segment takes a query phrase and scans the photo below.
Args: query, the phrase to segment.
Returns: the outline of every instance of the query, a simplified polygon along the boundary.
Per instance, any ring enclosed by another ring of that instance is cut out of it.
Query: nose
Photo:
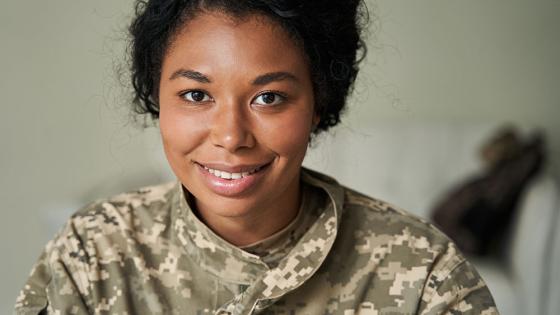
[[[216,105],[215,110],[210,128],[210,135],[211,141],[214,146],[222,148],[232,153],[245,148],[252,148],[255,144],[255,138],[248,118],[242,107],[235,104],[229,104],[225,105]]]

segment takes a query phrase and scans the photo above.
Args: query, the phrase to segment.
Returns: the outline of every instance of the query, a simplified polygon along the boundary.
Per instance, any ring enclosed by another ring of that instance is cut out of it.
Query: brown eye
[[[258,104],[259,105],[266,105],[270,106],[271,105],[275,105],[283,101],[284,97],[276,93],[271,92],[267,92],[261,94],[255,98],[254,103]]]
[[[182,95],[183,98],[190,102],[204,102],[209,101],[212,99],[205,92],[196,90],[194,91],[190,91],[183,94]]]

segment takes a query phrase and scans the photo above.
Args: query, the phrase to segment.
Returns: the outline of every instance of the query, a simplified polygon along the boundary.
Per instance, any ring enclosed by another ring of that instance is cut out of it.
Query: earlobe
[[[314,114],[312,122],[312,130],[315,131],[320,121],[320,117],[318,113]]]

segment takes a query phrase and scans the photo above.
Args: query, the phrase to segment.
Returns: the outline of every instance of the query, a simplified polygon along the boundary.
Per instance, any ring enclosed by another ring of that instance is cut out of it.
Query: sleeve
[[[19,315],[44,314],[89,314],[88,307],[83,293],[87,285],[87,278],[83,272],[80,272],[80,267],[69,263],[77,259],[80,260],[79,251],[70,251],[67,245],[74,243],[75,237],[65,235],[61,233],[54,240],[50,241],[34,266],[27,281],[16,300],[15,309],[15,314]]]
[[[492,296],[487,286],[481,277],[471,264],[462,257],[458,258],[439,265],[431,274],[426,284],[419,309],[418,314],[425,315],[448,314],[459,315],[457,314],[474,315],[499,315]],[[460,262],[456,261],[460,258]]]

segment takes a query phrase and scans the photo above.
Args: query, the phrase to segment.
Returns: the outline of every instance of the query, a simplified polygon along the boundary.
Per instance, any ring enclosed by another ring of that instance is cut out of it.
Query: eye
[[[189,91],[181,94],[181,97],[190,102],[204,102],[211,101],[212,99],[209,95],[202,91],[198,90],[192,90],[194,91]]]
[[[276,105],[280,103],[285,100],[285,96],[279,94],[274,92],[266,92],[259,95],[254,99],[253,103],[266,106]]]

